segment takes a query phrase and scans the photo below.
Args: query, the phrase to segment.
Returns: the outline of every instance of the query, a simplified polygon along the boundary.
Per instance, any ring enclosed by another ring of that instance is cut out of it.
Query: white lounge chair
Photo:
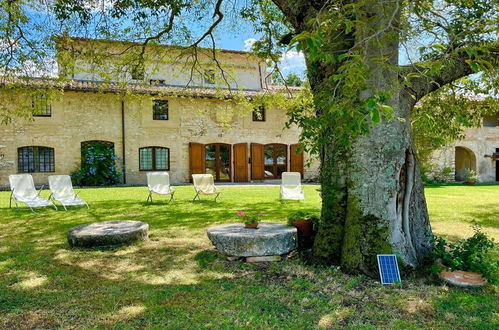
[[[192,174],[193,181],[195,192],[196,190],[196,195],[193,200],[194,202],[197,197],[200,201],[200,195],[215,195],[215,202],[220,194],[220,192],[215,185],[213,175],[209,174]]]
[[[74,192],[70,176],[68,175],[53,175],[48,177],[49,185],[51,192],[50,199],[54,202],[56,201],[62,204],[63,208],[67,210],[66,206],[81,206],[85,205],[89,209],[89,205],[83,200],[77,197],[77,193]]]
[[[281,200],[305,200],[304,194],[303,187],[301,183],[301,174],[298,172],[282,172],[282,178],[280,190],[280,196]]]
[[[168,172],[148,172],[147,175],[147,182],[149,191],[149,195],[147,199],[148,202],[153,202],[152,196],[153,192],[159,195],[170,195],[170,200],[167,202],[171,202],[174,198],[175,189],[170,186],[170,181]]]
[[[13,200],[18,209],[18,202],[21,202],[28,206],[32,212],[34,212],[33,208],[42,207],[53,206],[57,211],[57,207],[51,201],[44,198],[40,196],[40,193],[43,188],[43,185],[37,192],[34,185],[33,177],[29,174],[19,174],[15,175],[9,175],[9,181],[11,190],[11,194],[9,204],[9,209],[12,205]]]

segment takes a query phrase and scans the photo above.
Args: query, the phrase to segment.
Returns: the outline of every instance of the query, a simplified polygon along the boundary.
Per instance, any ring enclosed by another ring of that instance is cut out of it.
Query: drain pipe
[[[122,172],[123,180],[123,184],[126,184],[126,158],[125,145],[126,147],[125,140],[125,109],[124,100],[122,100],[121,103],[121,112],[122,132],[122,160],[123,174]]]

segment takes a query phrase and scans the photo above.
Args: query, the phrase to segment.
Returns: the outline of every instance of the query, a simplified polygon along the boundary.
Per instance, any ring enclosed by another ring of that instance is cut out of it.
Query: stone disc
[[[274,256],[286,254],[297,248],[297,231],[295,227],[274,223],[260,223],[257,229],[250,229],[244,228],[244,224],[240,223],[236,223],[212,227],[207,230],[208,237],[215,246],[217,250],[229,256],[242,257]]]
[[[139,221],[122,220],[120,221],[109,221],[99,222],[81,225],[70,229],[67,235],[68,241],[71,246],[87,247],[126,244],[138,240],[144,240],[148,239],[148,232],[149,226],[147,223]]]

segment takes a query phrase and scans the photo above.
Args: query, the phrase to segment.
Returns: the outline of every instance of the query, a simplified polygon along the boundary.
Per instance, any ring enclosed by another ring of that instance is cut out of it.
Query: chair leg
[[[170,203],[174,200],[174,193],[172,193],[169,201],[167,202]]]
[[[153,193],[149,192],[149,195],[146,201],[147,202],[152,202],[152,194]]]
[[[88,211],[89,207],[88,203],[84,202],[87,208]]]
[[[197,197],[200,201],[199,193],[196,193],[195,198],[194,196],[193,203],[196,199]]]
[[[216,197],[215,198],[215,203],[217,200],[218,197],[219,199],[220,193],[217,193]]]

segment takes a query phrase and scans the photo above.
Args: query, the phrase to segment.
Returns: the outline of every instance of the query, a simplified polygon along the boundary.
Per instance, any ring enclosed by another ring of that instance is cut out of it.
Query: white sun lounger
[[[280,196],[281,200],[305,200],[304,194],[303,187],[301,183],[301,174],[298,172],[282,172],[282,178],[280,190]]]
[[[85,205],[88,209],[90,207],[85,201],[77,197],[77,193],[74,192],[70,176],[68,175],[53,175],[48,177],[49,185],[51,192],[50,198],[52,201],[56,201],[62,204],[63,208],[67,210],[66,206],[81,206]]]
[[[175,189],[170,186],[170,181],[168,172],[148,172],[147,175],[147,181],[149,193],[147,201],[153,202],[152,195],[154,193],[160,195],[170,195],[170,199],[169,202],[171,202],[174,198]]]
[[[9,209],[12,205],[13,200],[18,209],[18,202],[23,203],[29,207],[32,212],[34,212],[33,208],[42,207],[53,206],[57,211],[57,207],[51,201],[44,198],[40,196],[40,193],[43,188],[43,185],[38,192],[36,191],[33,179],[31,174],[19,174],[15,175],[9,175],[9,181],[11,190],[11,194],[9,204]]]
[[[193,200],[194,202],[197,197],[200,201],[200,195],[215,195],[215,202],[220,194],[220,192],[215,185],[213,175],[209,174],[192,174],[193,181],[195,192],[196,190],[196,195]]]

